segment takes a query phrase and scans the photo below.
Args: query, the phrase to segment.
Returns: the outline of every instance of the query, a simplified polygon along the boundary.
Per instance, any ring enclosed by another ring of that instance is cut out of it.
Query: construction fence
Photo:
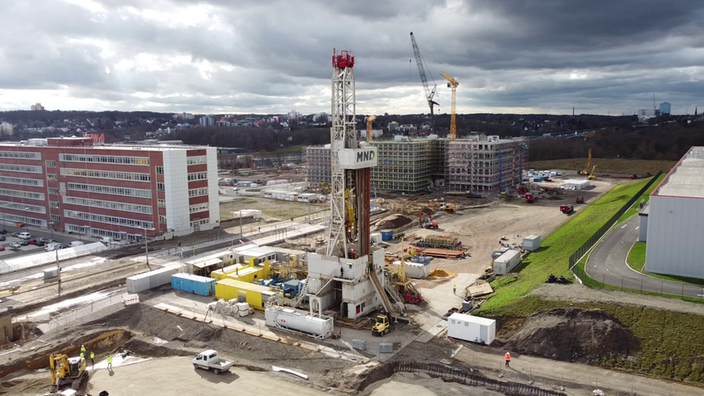
[[[628,202],[616,213],[594,234],[569,257],[568,267],[583,283],[589,278],[584,269],[576,265],[618,221],[622,215],[628,211],[636,202],[651,186],[661,175],[663,171],[660,171],[647,182],[634,196],[630,198]]]

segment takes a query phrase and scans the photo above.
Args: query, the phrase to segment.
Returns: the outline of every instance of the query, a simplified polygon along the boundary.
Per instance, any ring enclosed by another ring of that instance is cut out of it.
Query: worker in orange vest
[[[505,354],[505,367],[510,367],[510,363],[511,357],[510,353],[507,351]]]

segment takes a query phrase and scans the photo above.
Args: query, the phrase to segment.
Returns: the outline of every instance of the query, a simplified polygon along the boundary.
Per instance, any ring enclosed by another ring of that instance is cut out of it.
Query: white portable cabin
[[[541,242],[541,237],[538,235],[529,235],[524,238],[523,241],[522,245],[524,250],[530,251],[534,251],[540,248]]]
[[[489,319],[476,316],[454,313],[448,319],[448,329],[447,333],[448,337],[486,345],[490,345],[495,340],[496,326],[496,320]]]
[[[495,274],[500,275],[504,275],[508,273],[512,270],[521,262],[521,258],[519,250],[509,250],[504,253],[495,260],[493,265]]]

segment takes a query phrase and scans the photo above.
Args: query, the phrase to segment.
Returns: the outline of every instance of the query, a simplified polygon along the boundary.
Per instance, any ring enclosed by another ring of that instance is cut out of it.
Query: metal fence
[[[568,265],[570,270],[581,280],[583,281],[587,276],[584,270],[576,266],[576,265],[581,259],[611,228],[619,219],[623,214],[627,212],[630,208],[653,183],[659,178],[663,171],[660,171],[648,181],[644,187],[640,190],[616,213],[594,234],[570,256]]]
[[[564,396],[565,393],[544,389],[526,384],[492,379],[463,370],[446,366],[440,364],[402,361],[391,362],[392,373],[403,372],[423,372],[434,378],[441,378],[445,381],[455,382],[470,386],[478,386],[482,387],[509,395],[542,396]]]

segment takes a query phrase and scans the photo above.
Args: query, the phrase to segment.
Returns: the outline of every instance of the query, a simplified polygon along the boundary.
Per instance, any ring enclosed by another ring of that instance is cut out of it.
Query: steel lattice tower
[[[353,71],[354,57],[346,51],[337,52],[333,50],[332,64],[333,64],[331,112],[332,116],[331,139],[331,189],[330,200],[331,216],[328,234],[326,254],[330,256],[347,257],[347,242],[345,226],[345,190],[350,188],[349,184],[354,182],[346,177],[346,171],[340,166],[339,157],[342,148],[358,148],[356,128],[356,105],[355,80]]]

